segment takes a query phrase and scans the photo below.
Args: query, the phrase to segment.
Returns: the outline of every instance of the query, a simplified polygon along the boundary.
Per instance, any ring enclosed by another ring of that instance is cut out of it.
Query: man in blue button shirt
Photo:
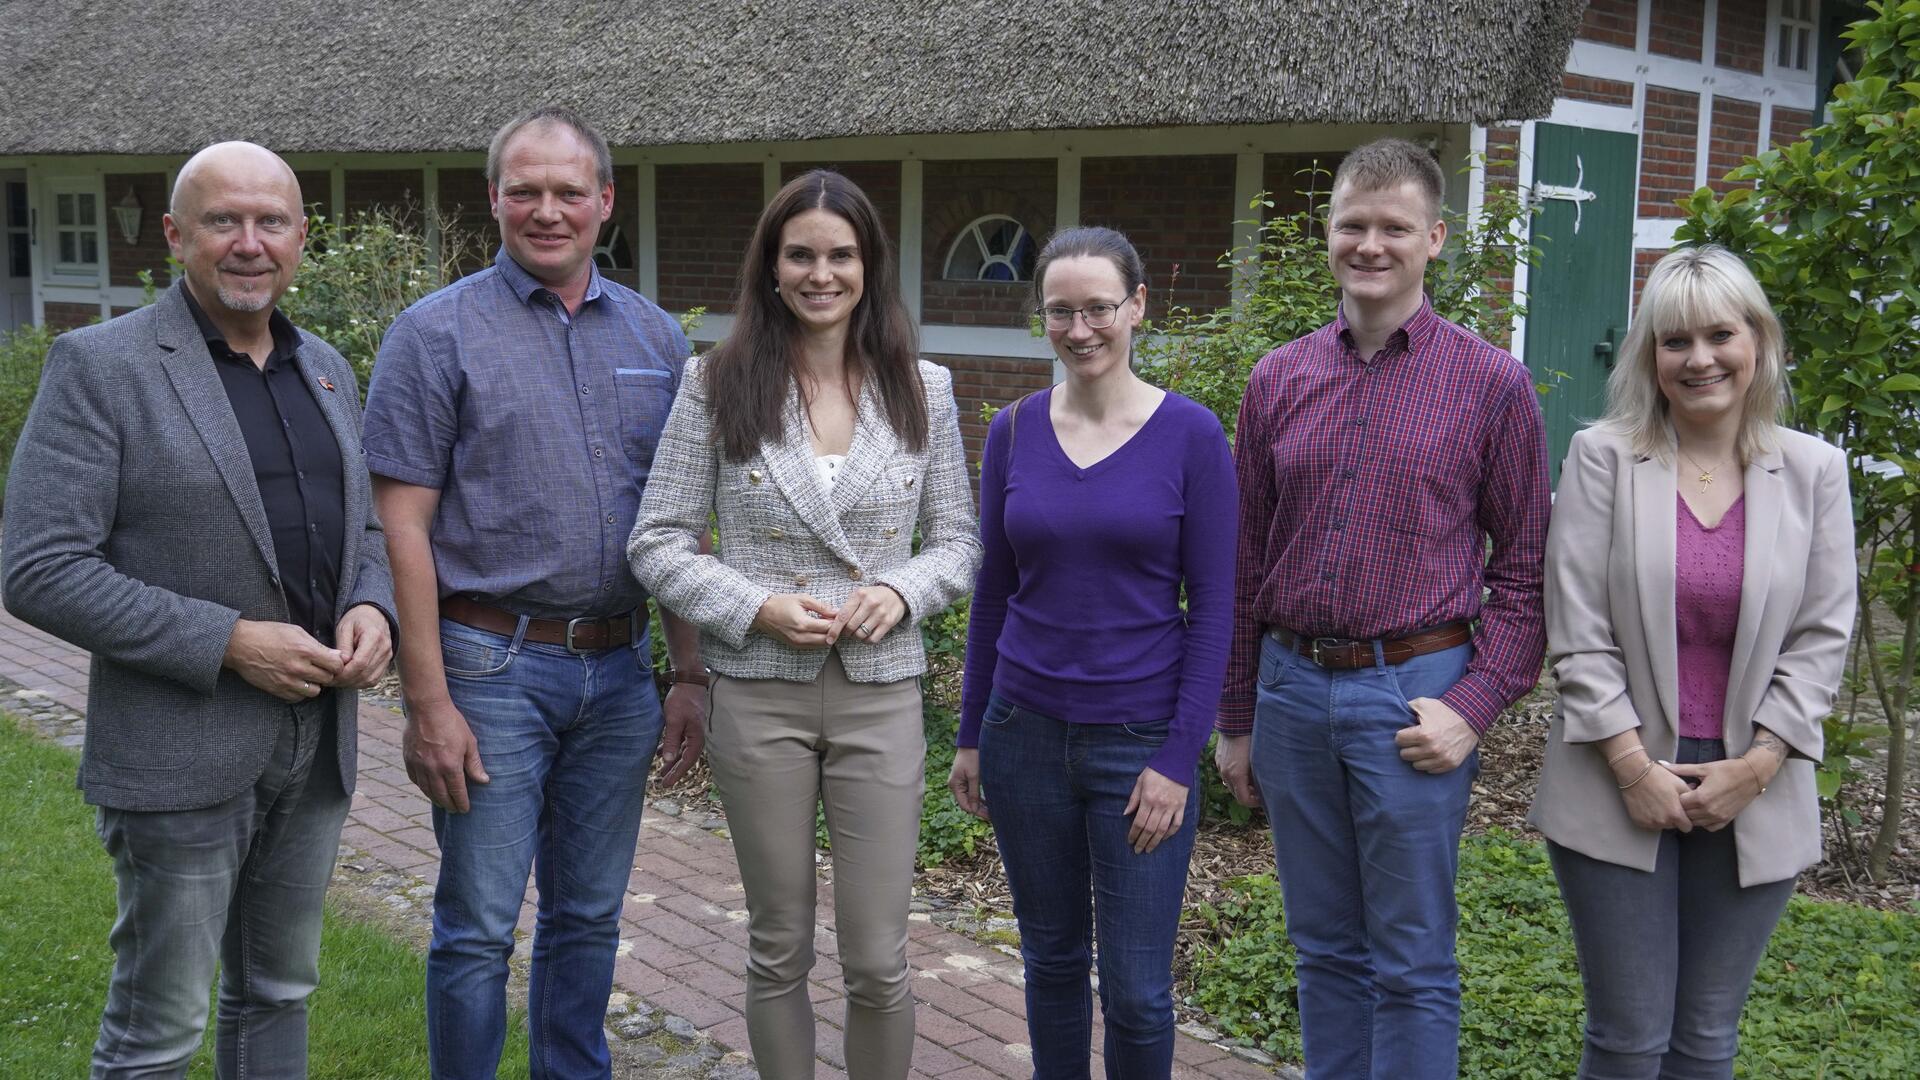
[[[493,266],[436,292],[402,313],[385,336],[369,392],[365,443],[396,581],[408,774],[431,800],[442,859],[426,978],[430,1057],[435,1078],[494,1077],[504,1041],[508,960],[530,866],[539,892],[529,998],[531,1074],[535,1077],[607,1077],[611,1068],[602,1026],[650,761],[659,745],[668,784],[685,772],[703,748],[704,686],[697,647],[697,634],[662,612],[677,678],[663,711],[652,681],[645,594],[626,570],[624,547],[690,345],[675,322],[650,301],[597,273],[591,254],[613,204],[611,159],[605,140],[571,110],[548,107],[521,116],[495,134],[487,159],[488,196],[504,242]]]

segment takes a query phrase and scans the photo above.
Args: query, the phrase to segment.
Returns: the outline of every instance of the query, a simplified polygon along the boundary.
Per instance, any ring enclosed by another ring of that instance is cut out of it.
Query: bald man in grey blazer
[[[392,586],[359,441],[359,403],[352,367],[323,341],[296,329],[274,308],[298,266],[306,232],[297,182],[283,160],[256,145],[229,142],[204,149],[182,168],[163,229],[186,274],[148,308],[56,338],[10,470],[0,567],[10,612],[92,653],[87,727],[79,780],[119,882],[113,972],[92,1065],[93,1077],[180,1077],[203,1036],[216,959],[221,965],[216,1076],[295,1077],[306,1074],[306,998],[316,984],[321,909],[355,775],[356,692],[385,673],[392,651]]]

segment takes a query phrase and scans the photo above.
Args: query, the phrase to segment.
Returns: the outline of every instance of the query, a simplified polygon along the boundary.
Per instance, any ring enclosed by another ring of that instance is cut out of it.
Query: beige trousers
[[[814,963],[816,881],[814,860],[816,805],[824,802],[834,870],[835,924],[846,991],[845,1056],[848,1080],[904,1080],[910,1068],[915,1022],[906,959],[908,915],[924,783],[924,732],[918,679],[875,684],[850,682],[836,652],[812,683],[715,677],[710,700],[709,759],[725,809],[748,905],[750,936],[745,1013],[753,1055],[763,1080],[812,1080],[815,1060],[814,1019],[806,978]]]

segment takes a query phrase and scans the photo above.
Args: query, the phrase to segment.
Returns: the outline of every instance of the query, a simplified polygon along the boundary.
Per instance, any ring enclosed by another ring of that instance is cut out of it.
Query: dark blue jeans
[[[1088,975],[1097,954],[1106,1075],[1111,1080],[1163,1080],[1170,1075],[1175,1040],[1171,963],[1197,818],[1197,777],[1187,775],[1188,797],[1182,827],[1148,854],[1136,854],[1126,840],[1132,820],[1123,813],[1140,774],[1167,737],[1168,723],[1070,724],[994,699],[989,702],[980,736],[981,775],[1019,926],[1035,1080],[1082,1080],[1090,1076],[1091,998]]]
[[[1271,820],[1289,938],[1294,944],[1304,1051],[1309,1077],[1345,1080],[1453,1080],[1457,1075],[1459,984],[1454,952],[1457,912],[1454,890],[1459,838],[1478,761],[1476,753],[1455,770],[1437,775],[1420,772],[1400,758],[1394,733],[1416,722],[1408,699],[1439,696],[1459,680],[1472,653],[1468,644],[1414,658],[1402,664],[1329,671],[1267,636],[1262,649],[1250,762]]]
[[[462,815],[434,809],[434,824],[442,855],[427,968],[428,1035],[432,1075],[439,1080],[495,1077],[505,1035],[508,960],[531,866],[537,891],[528,1005],[530,1075],[538,1080],[580,1080],[611,1075],[603,1024],[618,940],[618,920],[633,861],[648,772],[663,724],[645,635],[634,645],[578,655],[560,647],[492,634],[442,619],[440,629],[450,694],[475,736],[490,783],[469,785],[470,811]]]
[[[1754,974],[1794,888],[1794,878],[1740,887],[1735,840],[1736,822],[1718,831],[1663,832],[1653,872],[1604,862],[1550,843],[1549,854],[1567,907],[1581,965],[1588,1014],[1579,1076],[1585,1080],[1719,1080],[1733,1077],[1739,1021]],[[1691,765],[1725,758],[1722,741],[1681,738],[1674,759]]]

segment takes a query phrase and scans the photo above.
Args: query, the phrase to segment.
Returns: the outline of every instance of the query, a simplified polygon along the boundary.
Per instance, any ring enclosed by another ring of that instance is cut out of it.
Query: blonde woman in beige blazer
[[[898,298],[893,253],[867,196],[838,173],[815,170],[786,185],[763,213],[744,262],[734,330],[704,359],[690,363],[663,435],[627,552],[634,573],[664,606],[701,628],[702,658],[712,673],[707,751],[727,814],[746,894],[750,935],[745,1012],[754,1058],[765,1080],[812,1078],[816,1045],[807,976],[814,960],[816,807],[824,802],[834,861],[839,958],[846,984],[845,1069],[851,1080],[900,1080],[908,1074],[914,1039],[913,999],[907,980],[907,921],[924,779],[924,741],[919,680],[927,665],[916,622],[943,609],[970,587],[981,554],[950,376],[943,367],[916,361],[913,328]],[[700,551],[711,513],[718,522],[718,554]]]
[[[1560,695],[1530,821],[1546,835],[1577,943],[1589,1008],[1581,1077],[1731,1078],[1739,1016],[1754,973],[1800,871],[1820,859],[1821,843],[1813,764],[1822,757],[1822,726],[1841,678],[1855,609],[1855,556],[1846,460],[1836,447],[1777,425],[1784,395],[1782,332],[1760,288],[1741,262],[1721,247],[1672,251],[1651,272],[1619,366],[1610,378],[1608,416],[1573,437],[1549,529],[1545,597],[1549,652]]]

